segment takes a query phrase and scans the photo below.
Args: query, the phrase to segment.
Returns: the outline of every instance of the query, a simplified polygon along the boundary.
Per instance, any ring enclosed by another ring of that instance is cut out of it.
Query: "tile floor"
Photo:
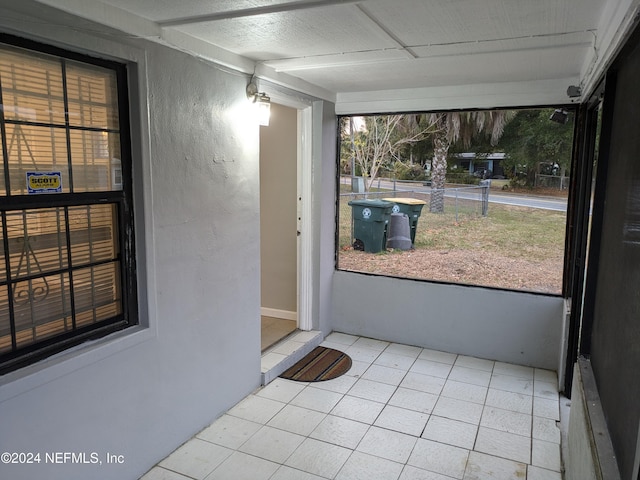
[[[247,397],[148,472],[142,480],[326,480],[487,480],[561,480],[560,430],[557,425],[560,413],[555,372],[419,348],[332,332],[322,344],[348,353],[354,362],[351,370],[338,379],[316,383],[299,383],[278,378]]]

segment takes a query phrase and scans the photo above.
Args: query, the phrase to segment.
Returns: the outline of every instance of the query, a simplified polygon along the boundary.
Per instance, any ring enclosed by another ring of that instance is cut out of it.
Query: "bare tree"
[[[412,115],[381,115],[375,116],[360,117],[363,119],[356,132],[350,132],[352,136],[351,146],[355,161],[359,167],[365,180],[365,190],[369,191],[381,168],[392,161],[399,159],[400,152],[405,145],[415,143],[424,139],[430,134],[434,132],[434,125],[428,117]]]

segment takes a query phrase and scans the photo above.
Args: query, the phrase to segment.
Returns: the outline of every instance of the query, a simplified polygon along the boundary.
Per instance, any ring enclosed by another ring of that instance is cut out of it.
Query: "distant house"
[[[470,174],[477,174],[489,178],[498,178],[506,176],[502,164],[506,154],[502,152],[485,154],[478,154],[474,152],[456,153],[450,161],[454,167]]]

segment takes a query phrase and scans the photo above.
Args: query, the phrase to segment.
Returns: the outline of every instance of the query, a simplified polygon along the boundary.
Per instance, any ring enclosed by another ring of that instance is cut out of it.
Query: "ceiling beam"
[[[267,14],[287,12],[338,5],[347,5],[361,2],[363,0],[297,0],[283,3],[243,9],[231,10],[216,13],[179,18],[156,22],[162,27],[172,27],[193,24],[248,17]]]
[[[492,109],[501,108],[567,104],[566,87],[577,83],[578,75],[566,78],[518,82],[507,82],[401,89],[338,93],[336,104],[336,115],[355,115],[390,113],[406,111],[425,112],[459,109]]]
[[[268,60],[261,62],[273,68],[278,72],[285,72],[311,70],[315,69],[350,66],[358,66],[391,62],[404,61],[408,60],[408,56],[403,50],[394,48],[366,51],[329,54]]]
[[[357,5],[358,10],[372,22],[380,30],[390,39],[395,43],[397,47],[407,53],[408,57],[414,58],[418,58],[418,55],[410,48],[401,41],[391,30],[386,27],[383,22],[376,17],[367,9],[361,4]]]

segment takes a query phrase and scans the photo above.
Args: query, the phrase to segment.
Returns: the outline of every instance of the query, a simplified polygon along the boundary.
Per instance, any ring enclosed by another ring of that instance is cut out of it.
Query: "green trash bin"
[[[415,239],[418,221],[421,214],[422,209],[426,202],[422,200],[411,198],[385,198],[384,201],[392,202],[393,204],[392,213],[403,213],[409,217],[410,229],[410,234],[412,245],[415,243]]]
[[[352,208],[352,215],[354,227],[354,241],[353,245],[355,249],[363,250],[370,253],[380,252],[386,248],[387,227],[391,216],[393,203],[381,200],[353,200],[348,203]]]

